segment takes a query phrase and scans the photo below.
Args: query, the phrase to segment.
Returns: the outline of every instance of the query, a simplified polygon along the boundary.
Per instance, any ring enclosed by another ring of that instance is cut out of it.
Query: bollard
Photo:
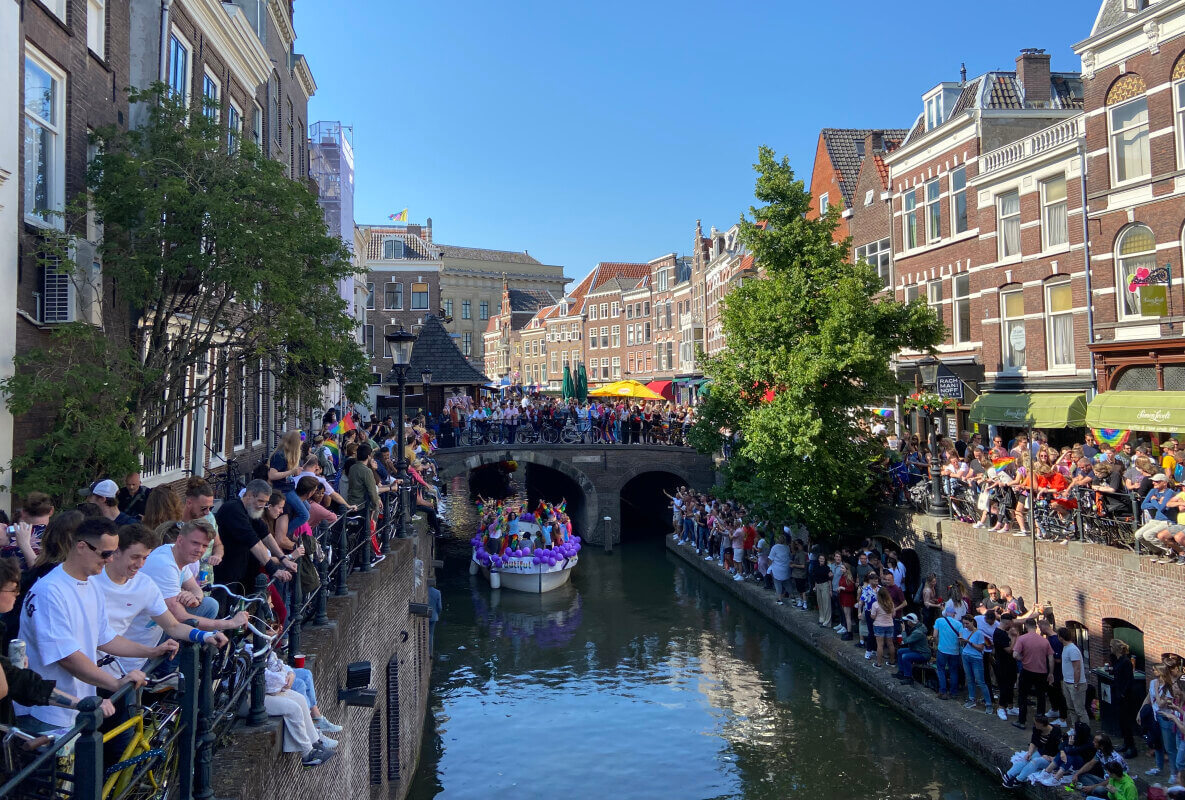
[[[213,732],[214,722],[213,695],[213,650],[209,647],[202,647],[199,652],[200,666],[200,681],[198,689],[198,703],[196,741],[196,751],[194,760],[193,793],[194,800],[209,800],[213,799],[212,778],[212,756],[215,737]]]
[[[321,626],[328,624],[329,620],[327,614],[327,591],[329,571],[329,557],[323,557],[316,562],[320,585],[317,590],[316,610],[312,625]]]
[[[1075,524],[1078,535],[1078,539],[1080,542],[1084,541],[1084,530],[1081,509],[1081,502],[1075,507],[1074,514]]]
[[[1131,500],[1133,511],[1133,536],[1136,555],[1141,555],[1141,544],[1140,539],[1136,534],[1142,526],[1141,523],[1141,511],[1138,498],[1135,494],[1131,494]]]
[[[73,800],[99,800],[102,796],[104,763],[102,734],[98,731],[103,719],[102,712],[98,710],[100,701],[98,697],[86,697],[79,702],[77,720],[83,724],[83,728],[75,742],[74,756],[75,760]]]
[[[342,517],[338,534],[338,584],[335,592],[336,596],[344,596],[348,594],[347,578],[350,571],[349,544],[347,529],[350,517]]]
[[[180,800],[190,800],[194,797],[195,775],[195,765],[199,708],[199,645],[188,643],[182,643],[179,655],[180,670],[182,674],[182,682],[179,700],[181,728],[177,741],[179,757],[178,779]]]
[[[264,667],[266,656],[262,653],[267,644],[267,640],[260,636],[253,633],[252,650],[252,678],[250,694],[250,706],[246,725],[254,727],[265,723],[268,716],[264,701],[266,690]],[[255,594],[263,598],[266,603],[268,577],[261,574],[256,576]]]
[[[387,492],[382,496],[383,512],[383,526],[380,532],[379,539],[381,553],[389,555],[390,549],[391,515],[393,512],[391,500],[392,492]]]
[[[291,592],[292,598],[292,603],[289,613],[288,649],[290,665],[294,663],[295,655],[302,652],[301,643],[301,633],[302,623],[301,616],[304,603],[303,588],[298,574],[293,577],[291,582],[292,586]]]

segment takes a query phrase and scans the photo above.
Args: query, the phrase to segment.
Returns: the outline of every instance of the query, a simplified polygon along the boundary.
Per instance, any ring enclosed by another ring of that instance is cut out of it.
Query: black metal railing
[[[266,723],[264,668],[268,653],[285,649],[290,660],[302,651],[302,627],[328,625],[327,597],[348,594],[348,577],[353,571],[373,571],[376,560],[375,544],[385,554],[395,534],[398,516],[397,492],[383,493],[377,515],[368,500],[359,510],[342,515],[333,525],[323,524],[314,532],[315,552],[306,554],[315,568],[319,586],[306,594],[298,571],[286,584],[259,574],[251,595],[233,602],[234,595],[225,599],[231,609],[245,598],[249,609],[268,609],[268,595],[275,587],[289,609],[284,625],[233,634],[225,650],[183,642],[177,658],[181,678],[168,703],[178,709],[178,724],[168,739],[160,743],[162,750],[127,768],[136,770],[122,792],[109,791],[105,800],[119,800],[143,788],[144,782],[164,780],[177,789],[167,794],[180,800],[208,800],[213,797],[212,766],[214,755],[236,721],[242,719],[248,727]],[[22,733],[5,730],[0,763],[0,798],[7,800],[104,800],[105,772],[112,767],[104,761],[103,718],[97,697],[81,701],[75,723],[68,732],[31,752],[24,749]],[[136,690],[125,684],[109,699],[118,704]],[[175,748],[177,759],[169,759],[163,748]],[[158,662],[145,666],[150,673]]]

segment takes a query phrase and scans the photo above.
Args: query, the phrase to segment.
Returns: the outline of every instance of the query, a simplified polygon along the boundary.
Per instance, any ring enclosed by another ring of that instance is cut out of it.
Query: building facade
[[[19,278],[18,244],[21,229],[20,206],[22,195],[20,157],[22,121],[21,84],[23,69],[20,16],[21,6],[19,0],[0,0],[0,110],[0,133],[0,285],[17,286]],[[17,314],[16,293],[5,292],[0,295],[0,380],[11,377],[14,371],[13,360],[16,354]],[[0,510],[11,511],[10,478],[7,471],[13,456],[13,417],[6,404],[0,401]]]
[[[830,208],[838,206],[841,214],[838,226],[833,236],[836,242],[842,242],[851,234],[850,213],[863,199],[857,187],[860,170],[867,154],[873,151],[867,149],[871,136],[873,148],[879,146],[882,152],[886,141],[898,144],[908,132],[904,130],[880,130],[824,128],[819,134],[810,182],[810,189],[813,202],[807,213],[807,219],[816,219],[827,213]]]

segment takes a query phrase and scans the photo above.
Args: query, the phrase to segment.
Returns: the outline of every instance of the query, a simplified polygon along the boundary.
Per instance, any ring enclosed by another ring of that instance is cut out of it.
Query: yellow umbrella
[[[626,379],[614,382],[588,392],[589,396],[604,397],[627,397],[650,400],[664,400],[665,398],[638,381]]]

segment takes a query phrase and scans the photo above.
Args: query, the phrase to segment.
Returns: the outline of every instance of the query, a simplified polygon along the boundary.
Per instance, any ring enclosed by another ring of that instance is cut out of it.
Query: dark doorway
[[[656,471],[643,473],[631,479],[622,489],[620,495],[620,512],[622,541],[660,536],[671,532],[671,511],[669,495],[673,495],[678,487],[686,483],[678,476],[668,472]]]
[[[537,464],[519,464],[519,472],[514,475],[520,489],[525,489],[530,507],[535,508],[541,499],[553,504],[566,500],[566,514],[572,520],[575,534],[584,537],[588,532],[580,529],[585,520],[586,498],[579,484],[572,478],[558,470]]]

